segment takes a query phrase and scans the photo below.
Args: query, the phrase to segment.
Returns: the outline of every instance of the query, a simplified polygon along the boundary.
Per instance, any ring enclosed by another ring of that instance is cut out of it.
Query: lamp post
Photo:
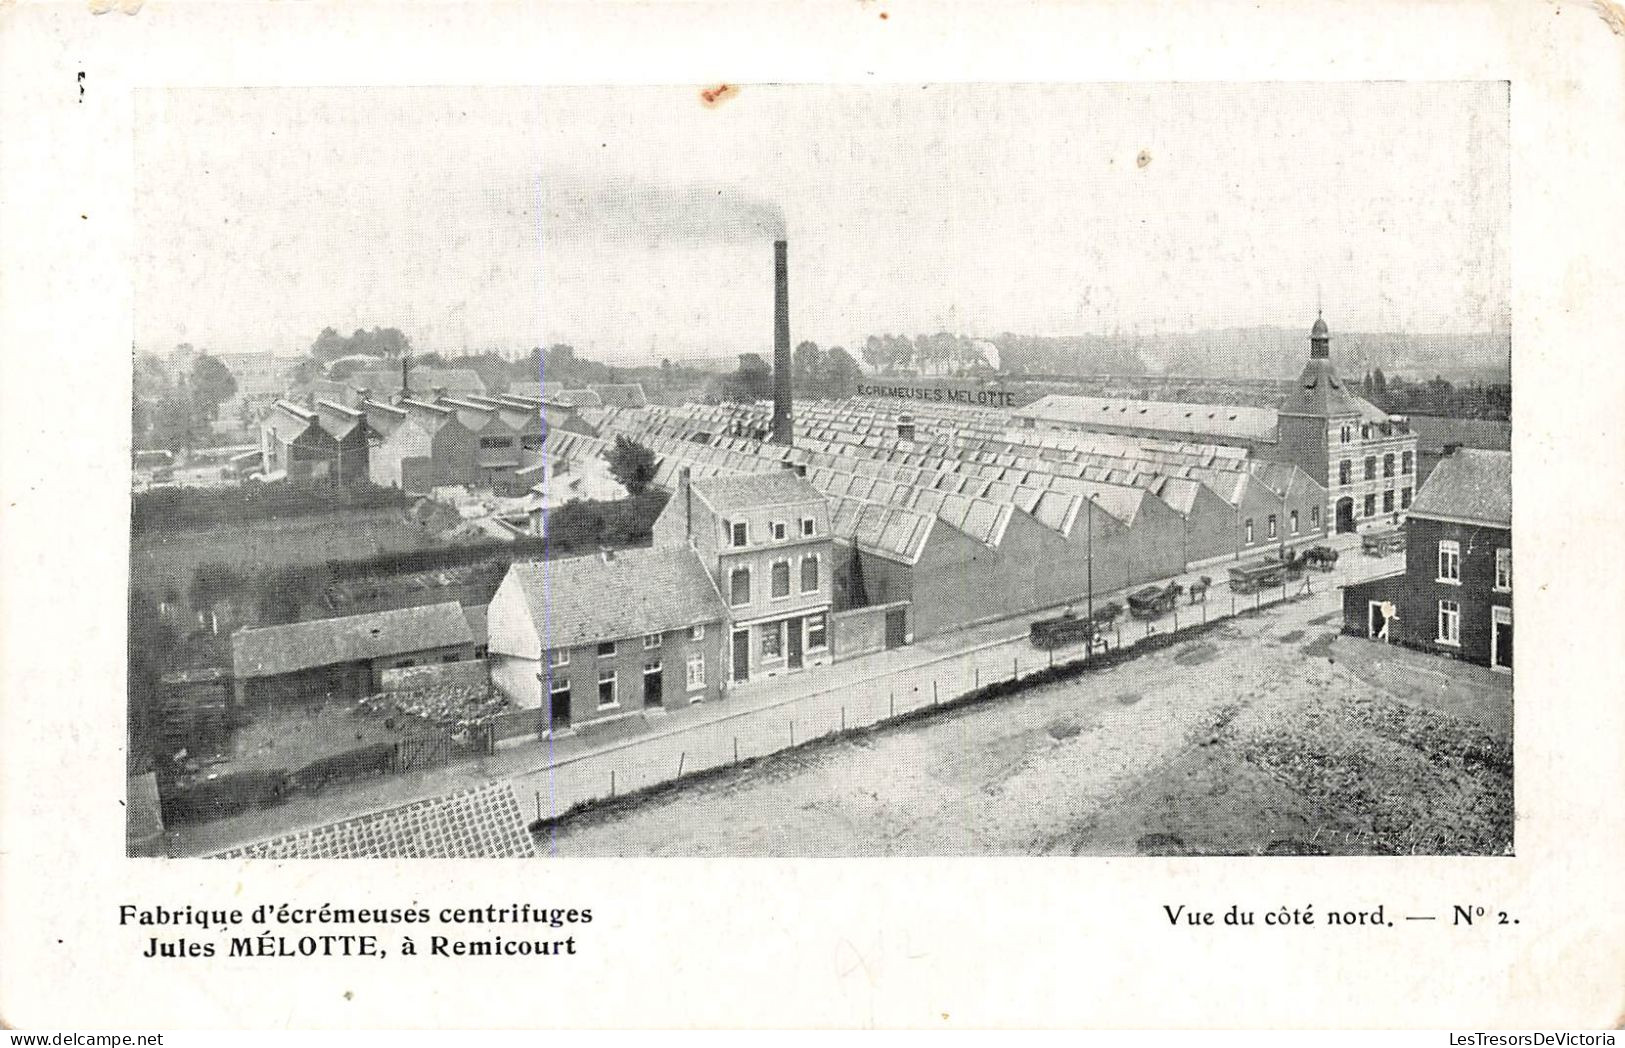
[[[1094,508],[1099,493],[1093,493],[1088,496],[1089,508],[1086,512],[1087,516],[1087,614],[1090,622],[1094,622],[1092,601],[1093,591],[1092,564],[1092,528]]]

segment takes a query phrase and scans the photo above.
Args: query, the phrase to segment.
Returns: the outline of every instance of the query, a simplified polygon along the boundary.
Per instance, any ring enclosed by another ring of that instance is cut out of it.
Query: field
[[[1475,669],[1337,636],[1338,618],[1322,606],[1290,605],[1226,623],[1211,633],[1098,673],[899,727],[793,751],[633,803],[578,815],[547,831],[542,852],[559,855],[819,856],[1049,854],[1054,855],[1388,853],[1500,854],[1511,845],[1510,687],[1480,680]],[[1422,669],[1394,665],[1406,658],[1427,660]]]
[[[435,544],[431,530],[406,518],[400,509],[387,507],[361,509],[187,528],[170,532],[156,527],[133,537],[131,553],[131,582],[161,597],[169,586],[184,596],[196,566],[211,561],[226,563],[245,575],[282,566],[318,564],[330,559],[360,558],[380,553],[423,549]]]

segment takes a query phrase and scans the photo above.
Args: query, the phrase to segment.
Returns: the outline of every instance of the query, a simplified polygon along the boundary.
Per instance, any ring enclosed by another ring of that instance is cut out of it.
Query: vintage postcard
[[[1619,450],[1588,412],[1618,409],[1618,171],[1623,37],[1607,6],[1253,11],[1258,40],[1132,63],[1107,45],[1153,33],[1152,19],[1106,8],[1036,7],[1001,25],[994,8],[853,6],[463,8],[466,22],[334,8],[301,54],[315,8],[158,6],[94,15],[26,4],[0,14],[8,68],[4,135],[78,173],[55,186],[11,151],[5,162],[6,673],[1,714],[23,758],[5,770],[4,942],[35,969],[8,975],[0,1010],[9,1026],[1176,1026],[1610,1027],[1620,1013],[1621,713],[1611,672],[1618,569]],[[729,11],[734,32],[798,25],[808,36],[730,65],[680,52]],[[496,978],[549,981],[570,1001],[496,1000],[471,1016],[454,993]],[[631,1005],[587,988],[627,957],[664,988]],[[1292,1000],[1243,1013],[1228,996],[1239,957]],[[1156,1002],[1148,966],[1207,975],[1176,1005]],[[1065,974],[1103,948],[1125,966],[1078,997]],[[331,64],[361,38],[424,61],[415,74],[370,52],[353,67]],[[690,992],[720,971],[755,1003]],[[70,984],[142,983],[98,1000]],[[65,862],[90,881],[70,898]]]

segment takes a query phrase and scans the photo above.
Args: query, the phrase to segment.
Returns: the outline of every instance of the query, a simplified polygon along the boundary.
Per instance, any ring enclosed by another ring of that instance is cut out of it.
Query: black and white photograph
[[[522,88],[175,88],[136,92],[130,503],[127,854],[181,858],[1514,855],[1511,294],[1508,82],[1447,82],[739,84]]]

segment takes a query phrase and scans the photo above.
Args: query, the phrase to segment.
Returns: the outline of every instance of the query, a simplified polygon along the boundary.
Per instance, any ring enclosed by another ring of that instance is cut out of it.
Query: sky
[[[512,350],[567,341],[592,358],[627,363],[772,350],[772,237],[788,237],[792,339],[857,347],[869,333],[1059,334],[1180,332],[1231,326],[1308,327],[1320,307],[1335,331],[1481,332],[1506,329],[1510,298],[1507,86],[1499,83],[927,85],[747,85],[715,106],[702,104],[699,85],[663,87],[151,90],[137,97],[137,346],[160,351],[184,341],[215,352],[303,352],[322,328],[400,327],[421,351]]]

